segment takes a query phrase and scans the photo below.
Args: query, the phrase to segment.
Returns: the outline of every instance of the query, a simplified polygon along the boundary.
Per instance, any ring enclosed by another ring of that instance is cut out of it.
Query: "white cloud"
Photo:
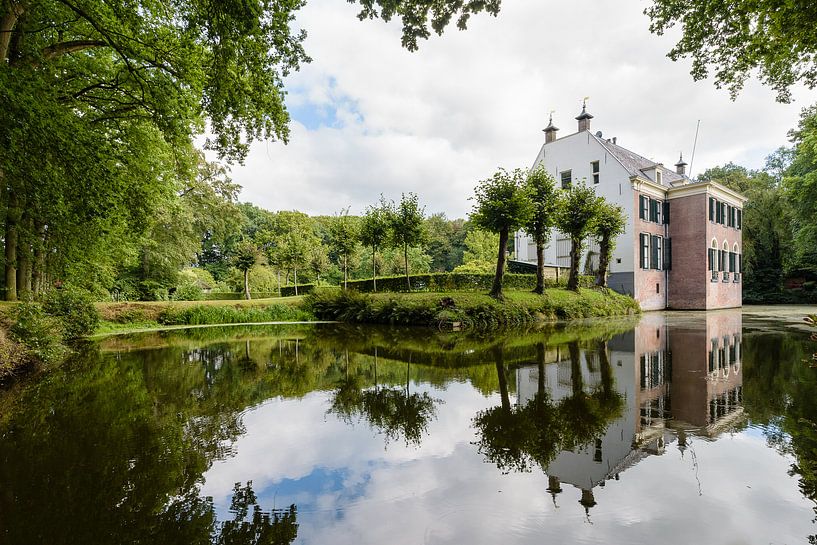
[[[796,124],[800,108],[816,100],[817,94],[798,89],[794,105],[775,104],[773,92],[751,81],[735,103],[709,82],[692,82],[687,62],[672,63],[665,55],[674,43],[674,35],[659,37],[649,34],[644,1],[598,2],[586,0],[564,3],[505,0],[499,17],[475,16],[464,33],[450,27],[444,35],[421,43],[419,52],[410,53],[400,47],[400,28],[397,22],[357,21],[355,4],[315,0],[302,10],[297,22],[310,32],[305,47],[314,61],[288,80],[288,103],[295,113],[290,144],[256,142],[245,165],[233,168],[234,179],[245,187],[241,198],[270,209],[297,209],[328,215],[348,205],[357,213],[381,194],[396,199],[403,190],[417,192],[429,211],[445,211],[451,216],[464,216],[470,208],[469,197],[476,181],[491,174],[497,166],[530,166],[543,139],[541,131],[549,110],[556,109],[555,120],[563,135],[574,131],[582,96],[590,95],[589,109],[596,117],[592,128],[619,138],[619,144],[671,166],[682,149],[689,159],[697,120],[702,119],[694,171],[733,160],[751,167],[762,167],[764,156],[786,142],[786,132]]]

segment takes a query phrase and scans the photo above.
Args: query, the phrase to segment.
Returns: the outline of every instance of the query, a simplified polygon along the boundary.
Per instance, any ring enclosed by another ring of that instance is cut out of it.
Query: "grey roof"
[[[644,171],[654,168],[659,164],[603,138],[593,135],[602,146],[621,163],[631,176],[636,176],[645,177]],[[663,185],[668,185],[681,180],[689,181],[688,177],[677,174],[675,171],[662,167],[662,177]]]

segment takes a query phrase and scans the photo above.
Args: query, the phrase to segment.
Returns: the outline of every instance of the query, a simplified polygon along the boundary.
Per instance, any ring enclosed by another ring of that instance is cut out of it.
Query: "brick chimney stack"
[[[555,141],[556,137],[556,133],[559,129],[553,125],[552,118],[552,114],[551,112],[548,125],[543,131],[545,134],[545,143],[547,144]]]
[[[590,131],[590,121],[594,116],[586,112],[586,97],[582,104],[583,105],[581,114],[575,118],[578,122],[578,131]]]
[[[679,162],[675,164],[676,169],[676,173],[680,175],[685,176],[685,172],[687,164],[683,159],[682,152],[679,158]]]

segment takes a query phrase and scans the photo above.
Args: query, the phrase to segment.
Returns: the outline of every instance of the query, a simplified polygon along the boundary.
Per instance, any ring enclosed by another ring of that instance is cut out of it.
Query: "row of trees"
[[[495,275],[491,295],[499,299],[503,299],[502,286],[509,235],[517,229],[523,229],[533,238],[537,249],[537,284],[534,291],[540,294],[544,292],[544,249],[549,241],[552,228],[556,228],[571,239],[569,290],[577,290],[579,285],[579,265],[586,238],[592,237],[599,241],[601,257],[595,285],[606,288],[608,263],[618,236],[624,232],[627,217],[621,207],[608,203],[592,189],[582,184],[575,185],[565,191],[557,190],[555,180],[540,166],[528,172],[518,169],[511,172],[499,170],[492,177],[477,183],[472,220],[479,227],[498,234],[499,238]]]

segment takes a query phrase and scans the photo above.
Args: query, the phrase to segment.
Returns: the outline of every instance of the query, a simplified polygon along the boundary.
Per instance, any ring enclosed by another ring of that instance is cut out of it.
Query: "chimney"
[[[545,143],[547,144],[555,141],[556,137],[556,133],[559,129],[553,125],[552,120],[552,112],[549,118],[549,123],[547,127],[543,131],[545,134]]]
[[[590,129],[590,120],[594,116],[586,112],[586,98],[583,102],[583,105],[581,114],[575,118],[578,122],[578,130],[579,132],[587,130],[588,132]]]
[[[687,164],[683,159],[682,152],[679,158],[679,162],[675,164],[676,169],[676,173],[680,175],[685,176],[685,172]]]

